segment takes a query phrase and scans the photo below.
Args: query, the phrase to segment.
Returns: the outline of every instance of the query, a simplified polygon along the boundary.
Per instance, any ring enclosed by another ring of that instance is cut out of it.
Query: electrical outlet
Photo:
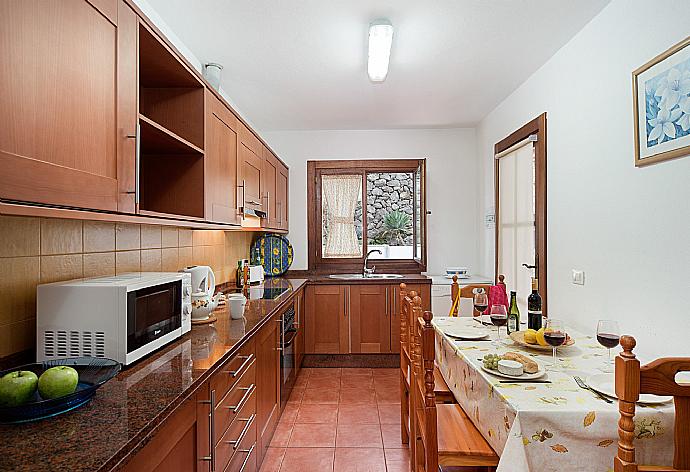
[[[585,275],[584,271],[580,270],[577,270],[573,269],[572,272],[572,283],[575,284],[580,285],[584,285],[585,281]]]

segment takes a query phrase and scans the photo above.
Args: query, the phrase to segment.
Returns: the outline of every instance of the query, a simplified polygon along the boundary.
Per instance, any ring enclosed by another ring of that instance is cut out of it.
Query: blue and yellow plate
[[[285,236],[277,234],[266,234],[259,237],[252,243],[251,254],[255,254],[257,246],[259,249],[259,261],[263,267],[266,275],[273,277],[285,274],[293,262],[293,249],[289,241]]]

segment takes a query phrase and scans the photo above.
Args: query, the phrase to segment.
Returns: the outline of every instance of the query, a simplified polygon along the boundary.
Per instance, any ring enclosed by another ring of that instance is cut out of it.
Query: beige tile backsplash
[[[234,281],[237,260],[248,256],[249,248],[254,234],[249,232],[231,232],[200,230],[153,225],[126,224],[75,220],[0,216],[0,262],[5,270],[0,286],[0,357],[34,348],[35,341],[36,286],[39,284],[84,277],[104,276],[133,271],[176,271],[188,265],[210,265],[215,272],[217,283]]]

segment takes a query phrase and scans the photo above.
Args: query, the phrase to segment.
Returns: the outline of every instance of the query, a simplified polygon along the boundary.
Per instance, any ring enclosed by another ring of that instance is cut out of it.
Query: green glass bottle
[[[516,295],[516,291],[511,291],[510,308],[509,306],[507,325],[507,333],[509,334],[520,330],[520,315],[519,310],[517,304]]]

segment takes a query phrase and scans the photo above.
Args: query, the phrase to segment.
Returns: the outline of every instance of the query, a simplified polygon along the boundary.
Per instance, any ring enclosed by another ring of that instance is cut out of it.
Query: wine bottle
[[[243,282],[243,266],[242,261],[241,259],[238,263],[236,271],[236,287],[238,288],[242,288]]]
[[[507,334],[518,331],[520,328],[520,315],[519,310],[517,304],[516,295],[516,291],[511,291],[510,307],[509,307],[507,327]]]
[[[534,276],[532,279],[532,292],[528,298],[528,328],[538,330],[542,327],[542,300],[538,290],[538,279]]]

